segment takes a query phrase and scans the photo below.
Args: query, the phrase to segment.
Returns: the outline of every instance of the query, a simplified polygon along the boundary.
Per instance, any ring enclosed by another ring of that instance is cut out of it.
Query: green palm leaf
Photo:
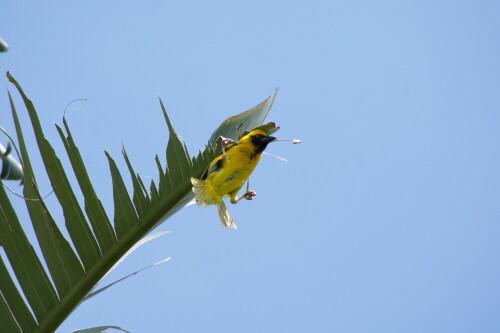
[[[257,107],[227,120],[215,131],[205,149],[194,157],[190,157],[185,146],[176,133],[160,100],[170,135],[166,151],[167,165],[163,167],[157,155],[155,159],[160,176],[147,187],[135,171],[124,149],[123,154],[133,185],[133,194],[128,193],[121,174],[113,158],[106,152],[113,185],[114,215],[112,224],[95,192],[66,120],[62,120],[64,127],[56,126],[64,145],[84,200],[84,209],[80,206],[60,161],[49,141],[45,139],[35,108],[13,77],[7,74],[8,78],[18,90],[27,109],[40,153],[53,189],[64,214],[65,223],[70,239],[64,238],[60,230],[61,225],[55,222],[39,192],[21,127],[11,95],[9,96],[24,172],[23,197],[36,200],[24,200],[44,258],[38,257],[25,233],[3,186],[0,186],[0,245],[4,248],[7,258],[0,257],[0,332],[53,332],[85,298],[105,275],[111,269],[153,229],[192,200],[190,176],[199,177],[212,159],[217,155],[216,142],[220,135],[237,139],[237,129],[248,130],[261,125],[273,102],[276,92]],[[10,263],[14,274],[9,273],[5,259]],[[15,286],[15,279],[20,284],[20,291]],[[48,272],[43,268],[42,261],[47,264]]]

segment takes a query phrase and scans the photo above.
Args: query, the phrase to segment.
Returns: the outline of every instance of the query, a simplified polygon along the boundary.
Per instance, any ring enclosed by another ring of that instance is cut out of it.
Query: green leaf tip
[[[215,130],[210,138],[210,143],[215,144],[220,136],[222,136],[236,140],[239,138],[239,133],[249,131],[262,124],[267,116],[275,100],[278,90],[277,88],[272,95],[256,106],[246,111],[231,117],[227,119]]]
[[[253,128],[252,130],[243,132],[243,134],[238,137],[240,138],[246,135],[252,131],[255,130],[260,130],[264,131],[267,135],[270,135],[278,131],[280,128],[279,126],[277,127],[274,122],[269,122],[269,123]]]
[[[131,332],[123,328],[116,326],[110,325],[106,325],[108,326],[101,326],[83,329],[76,330],[71,332],[72,333],[103,333],[108,329],[114,329],[122,331],[127,333],[131,333]]]
[[[165,119],[170,133],[176,133],[174,128],[169,117],[163,102],[161,98],[159,97],[158,96],[160,104],[162,111],[163,114]]]

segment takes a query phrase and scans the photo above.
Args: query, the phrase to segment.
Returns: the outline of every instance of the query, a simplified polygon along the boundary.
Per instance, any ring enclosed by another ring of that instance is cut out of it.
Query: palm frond
[[[147,186],[135,171],[125,150],[123,155],[132,180],[133,193],[128,192],[119,169],[111,156],[106,151],[113,187],[114,215],[112,224],[95,192],[78,149],[65,119],[62,127],[55,125],[63,143],[84,200],[84,209],[80,206],[60,160],[49,142],[45,137],[33,104],[13,77],[7,74],[10,81],[20,93],[29,115],[39,151],[52,187],[64,214],[65,226],[70,238],[66,240],[39,192],[31,164],[30,157],[12,96],[8,93],[24,170],[23,197],[38,200],[25,200],[27,208],[43,257],[38,257],[24,231],[4,187],[0,185],[0,244],[5,250],[6,258],[0,258],[0,332],[53,332],[85,298],[105,275],[111,269],[153,229],[192,200],[190,176],[199,177],[209,163],[218,153],[215,144],[220,135],[237,138],[236,129],[248,130],[261,125],[273,102],[276,92],[257,107],[224,121],[220,127],[215,130],[206,147],[194,157],[190,157],[185,145],[176,133],[160,98],[160,104],[170,133],[166,151],[167,164],[164,168],[157,155],[155,159],[159,173],[158,179]],[[4,259],[8,261],[14,273],[10,274]],[[42,262],[46,264],[48,271],[44,269]],[[15,286],[16,279],[21,289]]]

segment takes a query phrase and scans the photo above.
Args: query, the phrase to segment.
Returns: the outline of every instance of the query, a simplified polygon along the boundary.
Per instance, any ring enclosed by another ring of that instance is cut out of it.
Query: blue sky
[[[280,86],[279,94],[268,118],[282,127],[276,136],[302,139],[303,145],[272,144],[268,151],[291,160],[286,163],[264,156],[250,181],[257,199],[229,207],[240,229],[222,229],[214,208],[186,207],[157,229],[173,232],[145,245],[112,273],[109,282],[168,256],[172,260],[132,278],[81,305],[57,332],[107,324],[118,325],[134,332],[494,332],[500,331],[500,260],[500,146],[500,42],[499,3],[495,1],[312,1],[293,4],[287,1],[256,1],[244,3],[231,1],[135,2],[15,2],[0,5],[0,34],[12,48],[0,56],[0,72],[10,71],[36,105],[46,132],[61,156],[66,156],[52,122],[61,123],[64,107],[72,100],[85,97],[66,116],[106,209],[111,214],[113,208],[110,178],[103,148],[116,157],[122,170],[127,171],[120,152],[123,142],[139,174],[156,178],[155,153],[163,157],[167,133],[157,98],[162,97],[176,129],[194,154],[223,119],[255,106]],[[13,132],[6,92],[0,99],[0,125]],[[54,195],[48,200],[59,217]],[[3,84],[13,90],[2,73]]]

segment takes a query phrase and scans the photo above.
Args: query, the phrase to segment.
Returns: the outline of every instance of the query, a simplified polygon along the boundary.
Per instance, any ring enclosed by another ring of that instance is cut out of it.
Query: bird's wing
[[[200,179],[205,180],[208,176],[209,175],[214,172],[218,172],[223,167],[224,163],[222,159],[222,151],[209,165],[205,171],[203,173]],[[227,152],[232,148],[238,145],[238,143],[234,142],[227,146],[225,150]]]
[[[222,169],[223,165],[222,155],[218,155],[220,156],[216,157],[205,171],[203,174],[201,179],[204,180],[212,173],[217,172]]]

